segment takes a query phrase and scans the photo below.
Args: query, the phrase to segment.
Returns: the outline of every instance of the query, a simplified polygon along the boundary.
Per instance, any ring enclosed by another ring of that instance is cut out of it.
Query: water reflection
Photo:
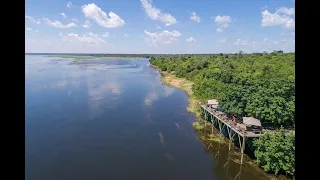
[[[187,113],[186,108],[189,99],[184,92],[161,84],[160,73],[147,66],[147,59],[131,61],[116,58],[107,60],[95,59],[84,61],[75,61],[68,59],[36,56],[26,57],[26,86],[26,179],[42,180],[69,179],[176,179],[214,179],[218,180],[238,178],[247,179],[258,179],[252,170],[245,165],[241,167],[236,163],[238,155],[227,155],[228,146],[213,142],[205,145],[204,151],[203,144],[195,139],[197,135],[190,123],[195,119],[194,115]],[[237,176],[240,167],[242,172]]]
[[[216,172],[219,177],[219,179],[224,177],[235,180],[245,179],[266,180],[270,177],[260,169],[249,164],[250,159],[248,156],[244,156],[244,163],[240,163],[241,155],[238,148],[233,144],[231,144],[231,150],[229,151],[228,139],[219,133],[217,129],[213,129],[213,134],[211,134],[211,127],[209,128],[205,128],[200,130],[196,130],[199,137],[199,140],[203,143],[204,147],[204,151],[213,156],[215,160],[214,163],[214,172]],[[205,138],[209,133],[212,138],[212,140]]]
[[[146,106],[151,106],[154,102],[154,101],[158,100],[159,96],[157,91],[158,90],[154,89],[146,95],[144,102]]]
[[[175,91],[175,89],[171,87],[165,86],[161,86],[159,87],[154,87],[146,96],[144,102],[146,106],[152,106],[152,104],[156,101],[161,98],[168,97],[174,93]]]

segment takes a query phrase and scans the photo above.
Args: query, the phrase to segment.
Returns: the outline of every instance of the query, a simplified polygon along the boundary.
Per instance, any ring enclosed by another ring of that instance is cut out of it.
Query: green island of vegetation
[[[293,130],[295,122],[295,53],[284,53],[281,51],[275,51],[272,53],[265,53],[244,54],[241,50],[238,54],[221,54],[194,55],[190,54],[184,55],[164,55],[151,56],[149,61],[150,65],[158,69],[162,73],[164,83],[180,88],[185,90],[190,97],[188,111],[194,113],[200,118],[198,102],[203,103],[210,99],[217,99],[221,108],[230,113],[240,116],[252,116],[260,120],[264,129],[271,130],[270,133],[266,133],[253,141],[254,155],[256,159],[256,163],[266,171],[277,175],[279,172],[283,174],[294,176],[295,172],[295,135]],[[194,123],[195,128],[199,129],[203,128],[200,124]]]
[[[76,61],[83,60],[87,60],[95,58],[92,56],[48,56],[51,57],[59,57],[68,59],[72,59]]]

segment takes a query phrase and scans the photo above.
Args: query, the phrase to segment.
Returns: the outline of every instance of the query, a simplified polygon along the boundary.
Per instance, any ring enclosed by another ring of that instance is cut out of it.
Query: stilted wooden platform
[[[221,133],[224,128],[226,128],[228,133],[229,143],[229,151],[230,151],[234,136],[237,135],[238,137],[240,147],[241,151],[241,163],[243,163],[243,152],[244,154],[246,140],[249,138],[255,138],[261,136],[263,133],[263,131],[256,132],[250,131],[244,131],[240,129],[238,129],[232,120],[229,119],[220,114],[220,113],[213,110],[205,105],[200,105],[201,107],[201,114],[205,116],[204,117],[205,122],[207,122],[208,121],[212,123],[212,134],[213,132],[214,125],[218,125],[218,126],[220,133]]]

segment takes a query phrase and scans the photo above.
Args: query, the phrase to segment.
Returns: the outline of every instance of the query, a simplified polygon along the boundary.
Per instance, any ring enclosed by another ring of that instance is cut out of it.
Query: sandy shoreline
[[[160,69],[153,65],[149,64],[149,66],[154,68],[156,69],[160,72],[162,81],[164,84],[177,88],[184,90],[189,97],[189,103],[187,109],[188,112],[193,113],[198,117],[200,117],[200,113],[201,112],[197,111],[198,105],[200,101],[198,100],[193,96],[192,89],[193,82],[190,81],[184,78],[179,78],[174,75],[174,74],[163,71],[160,70]]]

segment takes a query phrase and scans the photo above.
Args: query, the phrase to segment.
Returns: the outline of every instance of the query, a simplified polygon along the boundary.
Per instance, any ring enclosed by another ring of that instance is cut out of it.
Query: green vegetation
[[[192,84],[191,91],[193,102],[205,102],[209,99],[216,99],[220,102],[220,107],[229,113],[235,114],[239,116],[252,116],[261,120],[262,126],[266,129],[278,129],[282,126],[287,128],[294,127],[295,117],[295,53],[284,53],[281,51],[275,51],[269,54],[265,53],[244,54],[240,51],[238,54],[200,55],[181,55],[159,56],[152,56],[149,60],[151,64],[161,71],[165,78],[169,76],[172,79],[184,79]],[[280,132],[265,133],[260,139],[253,141],[253,150],[258,162],[266,172],[294,174],[295,170],[295,137],[293,133],[281,129]],[[197,131],[204,129],[204,126],[198,122],[193,124]]]
[[[285,53],[277,52],[266,54],[245,54],[241,53],[230,55],[192,55],[158,56],[150,58],[150,63],[163,71],[171,73],[180,78],[185,78],[193,83],[192,90],[194,96],[198,99],[204,102],[209,99],[218,99],[221,107],[228,112],[241,116],[251,116],[260,119],[265,128],[278,128],[282,125],[286,127],[290,126],[294,123],[295,101],[295,53]]]
[[[254,153],[258,163],[261,163],[264,170],[268,172],[273,172],[277,175],[279,171],[283,171],[286,173],[293,175],[295,172],[295,135],[291,132],[289,133],[282,129],[279,132],[267,133],[262,136],[258,139],[252,142],[256,148]]]
[[[62,58],[71,58],[75,60],[86,60],[94,58],[92,57],[88,56],[90,57],[80,56],[62,56]]]
[[[51,57],[58,57],[71,59],[78,60],[86,60],[94,58],[93,56],[48,56]]]

